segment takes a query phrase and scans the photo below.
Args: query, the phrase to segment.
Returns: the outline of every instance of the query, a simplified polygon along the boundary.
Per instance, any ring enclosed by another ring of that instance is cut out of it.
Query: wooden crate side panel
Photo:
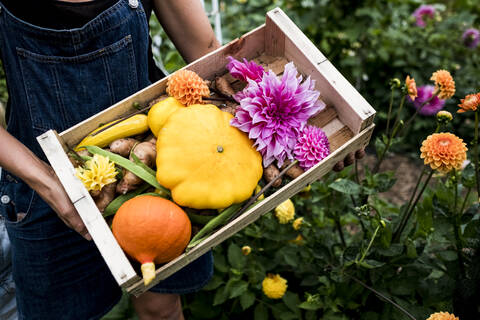
[[[352,138],[349,142],[344,144],[310,170],[306,172],[261,202],[253,208],[243,214],[210,236],[188,252],[183,254],[172,261],[156,270],[157,276],[151,284],[146,287],[141,280],[125,290],[137,296],[144,292],[162,280],[168,277],[199,257],[231,236],[255,221],[261,216],[275,208],[279,204],[299,192],[306,186],[329,172],[336,163],[344,158],[349,153],[364,147],[368,144],[374,127],[373,123],[371,126]]]
[[[342,122],[349,126],[353,133],[356,134],[373,123],[375,112],[373,108],[365,99],[341,73],[335,68],[331,62],[327,60],[316,66],[317,72],[314,73],[314,78],[317,79],[317,85],[322,93],[322,97],[326,103],[336,106],[338,115]]]
[[[168,77],[166,77],[115,104],[114,105],[66,130],[59,135],[64,139],[64,143],[70,147],[77,145],[83,138],[102,124],[115,120],[137,110],[133,107],[133,103],[139,103],[141,107],[149,105],[148,103],[164,93]],[[228,56],[244,57],[248,59],[252,59],[260,54],[265,50],[264,45],[264,24],[241,37],[195,61],[183,68],[195,71],[202,77],[206,79],[212,78],[216,75],[224,72]]]
[[[134,279],[139,278],[111,232],[109,227],[102,216],[88,192],[81,182],[74,175],[74,169],[63,149],[59,136],[52,129],[37,138],[40,145],[56,174],[59,178],[65,190],[78,212],[81,218],[118,284],[130,283]]]
[[[267,20],[266,25],[267,35],[265,39],[266,43],[266,48],[273,47],[270,43],[272,38],[280,38],[279,33],[283,34],[284,38],[283,43],[284,50],[282,55],[286,57],[289,61],[294,61],[298,70],[305,75],[309,75],[316,80],[316,89],[320,91],[324,102],[336,108],[340,120],[349,127],[355,135],[372,123],[376,111],[370,105],[346,79],[337,70],[281,9],[277,8],[267,13]],[[274,30],[272,37],[268,36],[268,30]],[[279,50],[276,46],[274,53],[279,54]]]

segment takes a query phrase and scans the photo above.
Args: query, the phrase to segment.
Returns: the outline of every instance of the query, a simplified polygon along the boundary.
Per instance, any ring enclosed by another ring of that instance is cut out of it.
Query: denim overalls
[[[55,129],[60,132],[149,85],[147,52],[148,46],[148,26],[144,10],[138,0],[120,0],[81,28],[66,30],[53,30],[32,25],[15,17],[0,2],[0,49],[10,94],[7,112],[8,131],[43,160],[44,156],[35,138],[49,129]],[[65,225],[39,196],[18,178],[4,171],[0,180],[0,212],[5,219],[12,247],[13,277],[15,281],[20,319],[97,319],[107,312],[119,299],[121,292],[93,242],[87,241]],[[152,291],[167,293],[185,293],[197,290],[208,282],[213,272],[212,256],[210,252],[159,284]],[[18,222],[16,217],[25,215]]]

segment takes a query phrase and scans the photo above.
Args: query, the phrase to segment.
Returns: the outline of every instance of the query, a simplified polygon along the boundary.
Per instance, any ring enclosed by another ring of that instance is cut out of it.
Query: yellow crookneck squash
[[[181,108],[170,116],[158,133],[157,144],[157,179],[161,185],[171,190],[173,199],[178,205],[199,209],[215,209],[228,207],[232,204],[241,202],[249,198],[252,194],[263,173],[262,158],[247,135],[236,128],[230,126],[231,114],[222,111],[213,105],[197,105]]]

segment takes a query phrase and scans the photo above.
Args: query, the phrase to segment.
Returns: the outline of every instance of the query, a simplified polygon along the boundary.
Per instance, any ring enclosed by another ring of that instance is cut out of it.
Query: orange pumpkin
[[[117,211],[112,222],[112,231],[119,244],[128,255],[140,262],[145,285],[147,285],[155,278],[155,263],[160,264],[170,261],[177,257],[183,252],[189,241],[191,236],[191,223],[186,213],[177,205],[173,202],[160,197],[148,195],[142,195],[126,201]]]

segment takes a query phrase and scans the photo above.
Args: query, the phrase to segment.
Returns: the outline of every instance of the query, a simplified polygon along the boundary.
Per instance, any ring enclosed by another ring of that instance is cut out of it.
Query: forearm
[[[8,133],[5,129],[0,128],[0,144],[5,151],[0,153],[0,166],[21,179],[31,187],[34,189],[39,189],[44,187],[52,177],[53,174],[51,168],[35,155],[19,141]]]
[[[154,0],[155,13],[165,31],[187,63],[192,61],[219,47],[220,45],[217,40],[203,8],[199,0]]]

